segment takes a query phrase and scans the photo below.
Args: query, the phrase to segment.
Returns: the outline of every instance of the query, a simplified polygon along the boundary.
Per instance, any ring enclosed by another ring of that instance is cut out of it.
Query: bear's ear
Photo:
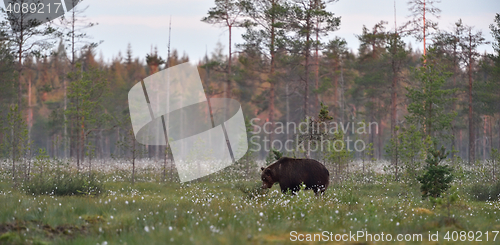
[[[261,167],[261,171],[262,171],[266,168],[263,167]]]
[[[270,176],[272,175],[272,173],[271,169],[267,168],[264,170],[264,174]]]

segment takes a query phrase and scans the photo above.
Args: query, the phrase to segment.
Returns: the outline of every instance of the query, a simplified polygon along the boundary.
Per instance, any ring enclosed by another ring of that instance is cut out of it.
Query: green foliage
[[[4,146],[7,150],[7,153],[13,161],[17,161],[21,159],[28,148],[27,135],[28,132],[26,124],[22,118],[21,114],[18,109],[17,105],[9,107],[9,112],[7,116],[6,125],[4,128],[4,132],[6,132],[6,136]]]
[[[154,53],[146,55],[146,63],[150,66],[154,66],[156,67],[160,65],[165,64],[165,60],[164,60],[159,56],[156,47]],[[152,72],[151,70],[150,72]]]
[[[24,188],[27,194],[34,195],[47,195],[64,196],[83,195],[94,196],[103,193],[104,189],[103,183],[95,176],[98,174],[93,174],[91,178],[85,174],[79,174],[73,171],[58,170],[52,173],[40,175],[36,174],[24,183]]]
[[[201,21],[211,24],[216,25],[220,25],[226,27],[237,27],[244,26],[245,22],[239,20],[244,10],[248,3],[244,1],[238,0],[215,0],[215,7],[210,8],[208,12],[208,16],[203,17]]]
[[[51,160],[44,149],[39,149],[38,153],[35,158],[32,172],[29,178],[22,183],[22,187],[26,193],[34,195],[54,195],[58,196],[71,195],[88,195],[92,196],[100,193],[104,190],[101,181],[95,176],[89,177],[89,175],[76,173],[70,169],[69,164],[65,164],[59,160]]]
[[[424,171],[423,175],[417,177],[417,179],[421,184],[422,198],[431,197],[436,198],[442,196],[440,195],[449,188],[451,183],[453,179],[452,170],[453,170],[450,166],[439,165],[440,162],[447,157],[448,153],[444,152],[446,151],[443,145],[440,150],[435,150],[434,148],[430,148],[427,157],[426,161],[427,165],[424,167]]]
[[[238,183],[234,186],[243,193],[244,193],[247,198],[256,198],[266,194],[269,192],[269,189],[263,189],[261,183],[252,183],[254,184],[246,183]]]
[[[110,118],[104,107],[103,99],[107,91],[108,87],[107,79],[105,73],[97,68],[90,66],[84,68],[79,62],[73,72],[68,73],[68,77],[71,81],[68,87],[67,96],[69,100],[68,107],[65,113],[67,117],[69,129],[71,130],[71,141],[76,142],[77,148],[77,161],[84,158],[84,149],[87,148],[86,140],[92,136],[93,131],[103,128]]]
[[[243,26],[246,28],[246,33],[241,36],[245,41],[245,43],[240,45],[248,54],[274,54],[278,48],[284,48],[286,38],[285,36],[287,24],[286,20],[289,13],[289,6],[280,1],[270,2],[248,1],[243,1],[244,5],[242,5],[245,15],[249,17]],[[268,30],[274,30],[273,34]]]
[[[473,200],[482,201],[496,201],[500,199],[500,181],[495,182],[497,183],[491,183],[477,182],[468,188],[468,192],[470,196]]]
[[[266,159],[266,164],[268,165],[278,160],[282,157],[283,157],[283,153],[278,150],[274,148],[272,148],[268,155]]]
[[[409,115],[407,116],[408,122],[419,125],[426,135],[434,137],[437,132],[441,138],[445,136],[443,130],[449,130],[451,127],[451,123],[458,113],[446,111],[447,105],[456,99],[451,96],[457,89],[445,89],[446,80],[451,76],[451,73],[443,71],[438,65],[433,63],[433,54],[425,56],[426,61],[426,65],[414,70],[414,75],[417,82],[417,86],[413,88],[407,86],[407,96],[410,102],[408,109]]]
[[[364,152],[363,150],[363,158],[364,160],[366,156],[366,160],[374,162],[377,159],[374,156],[374,150],[373,143],[369,143],[366,148]]]
[[[43,172],[45,171],[47,167],[49,167],[51,162],[49,157],[46,152],[44,148],[40,148],[37,155],[36,156],[34,161],[33,164],[34,169],[32,171],[32,175],[36,177],[40,177],[42,178],[48,174]],[[38,168],[38,170],[35,169]]]
[[[126,153],[120,156],[121,157],[128,157],[132,165],[131,182],[134,183],[135,181],[135,170],[136,160],[141,157],[147,155],[147,148],[146,148],[142,145],[138,144],[135,138],[134,133],[132,129],[128,129],[124,134],[122,140],[118,140],[116,144],[119,149],[123,150]],[[164,153],[167,154],[167,152]],[[163,170],[166,171],[166,169]]]
[[[498,176],[498,168],[500,161],[500,153],[498,149],[491,149],[491,164],[493,169],[492,170],[493,179],[495,180],[498,179],[497,174]]]
[[[277,184],[264,195],[256,194],[260,187],[257,181],[212,180],[185,184],[175,183],[140,182],[133,185],[125,181],[113,181],[116,172],[110,171],[105,184],[108,190],[105,194],[93,197],[67,196],[36,196],[13,190],[0,181],[2,210],[0,214],[2,235],[9,232],[4,238],[22,244],[36,244],[35,239],[50,244],[97,244],[120,242],[130,244],[220,244],[222,239],[229,244],[276,243],[276,239],[290,239],[290,225],[304,233],[316,233],[319,229],[332,231],[346,229],[361,230],[366,228],[375,233],[387,232],[423,234],[425,242],[427,231],[440,230],[447,206],[448,192],[436,201],[444,204],[435,206],[430,202],[422,202],[420,198],[402,199],[399,193],[400,184],[395,182],[369,184],[347,181],[343,185],[331,185],[322,197],[316,197],[312,191],[300,191],[295,195],[282,195]],[[492,230],[497,224],[498,203],[486,203],[461,199],[465,191],[461,187],[458,191],[458,200],[450,203],[451,216],[463,223],[463,229],[470,227],[480,230]],[[188,230],[192,235],[186,236]]]
[[[103,96],[107,90],[107,81],[104,72],[90,66],[87,71],[84,71],[81,64],[77,64],[75,71],[69,73],[68,76],[70,80],[72,80],[68,88],[69,107],[66,113],[69,117],[73,117],[77,119],[79,128],[82,124],[86,128],[90,128],[90,125],[101,123],[107,118],[103,110],[101,102]]]
[[[356,103],[363,104],[367,115],[367,121],[372,122],[377,114],[379,115],[386,114],[387,110],[379,104],[381,98],[385,98],[390,90],[387,89],[389,78],[388,76],[390,67],[386,61],[382,59],[382,55],[386,50],[386,34],[385,25],[388,23],[385,21],[381,21],[373,26],[372,30],[370,30],[365,26],[363,25],[362,34],[356,36],[360,43],[359,51],[359,59],[356,63],[356,68],[363,71],[360,75],[355,77],[355,82],[354,86],[351,90],[352,95]]]
[[[305,117],[305,123],[303,122],[299,124],[300,129],[299,130],[298,140],[297,144],[302,146],[298,149],[305,151],[306,158],[309,158],[311,149],[313,146],[321,152],[319,153],[324,155],[325,146],[327,149],[333,145],[333,140],[338,139],[336,135],[331,135],[328,122],[334,119],[329,114],[328,107],[321,102],[321,107],[317,120],[313,117]],[[344,148],[346,148],[344,143]]]
[[[430,201],[433,205],[437,205],[441,207],[444,210],[446,210],[448,222],[446,223],[456,223],[456,219],[451,220],[451,209],[453,205],[454,204],[458,201],[460,197],[457,191],[451,191],[453,192],[444,194],[443,198],[437,198],[429,197]]]
[[[21,244],[23,243],[23,239],[22,238],[18,233],[14,232],[6,232],[0,236],[0,241],[3,245],[3,243],[8,244]]]
[[[351,205],[355,205],[359,203],[360,199],[355,193],[351,191],[352,192],[345,192],[338,196],[339,201],[345,204]]]
[[[334,136],[335,140],[330,141],[326,150],[326,154],[325,158],[327,161],[336,163],[340,165],[344,165],[348,163],[352,159],[353,155],[353,152],[348,151],[346,145],[345,137],[342,131],[337,131]]]
[[[20,168],[20,164],[23,159],[27,157],[31,149],[32,142],[28,140],[28,129],[26,124],[22,118],[17,106],[18,105],[10,106],[7,116],[6,120],[4,122],[0,121],[0,127],[2,127],[0,130],[4,132],[4,137],[2,142],[0,142],[0,157],[4,157],[7,159],[9,159],[12,164],[12,171],[11,173],[14,180],[21,173]],[[24,175],[27,176],[27,166],[24,166]]]
[[[354,156],[354,151],[349,151],[347,148],[347,143],[342,130],[340,130],[334,134],[334,140],[327,141],[327,148],[323,151],[324,161],[332,164],[337,171],[334,171],[336,180],[337,178],[343,179],[344,175],[340,170],[347,168],[349,163],[351,162]],[[331,172],[331,177],[333,174]]]
[[[319,114],[319,120],[320,122],[324,122],[329,121],[334,119],[333,117],[329,115],[329,111],[327,106],[322,103],[324,102],[321,102],[320,105],[321,106]]]
[[[495,54],[491,54],[490,53],[489,58],[493,61],[492,70],[493,75],[491,80],[495,83],[496,80],[496,86],[498,86],[498,82],[500,77],[500,14],[496,13],[494,21],[494,24],[489,25],[491,32],[491,33],[494,39],[493,45],[492,45],[495,52]],[[497,95],[496,99],[499,99],[498,94]],[[498,103],[495,104],[498,106]]]
[[[257,167],[256,154],[254,150],[249,147],[244,155],[236,162],[235,167],[240,169],[238,170],[243,170],[247,179],[250,179],[253,174],[252,169],[258,169]],[[241,138],[238,140],[242,141],[247,140],[247,145],[250,146],[250,140],[253,135],[253,127],[248,118],[245,118],[245,124],[247,136],[246,138]],[[243,145],[245,144],[241,144],[239,145]],[[266,161],[268,164],[270,163]],[[235,151],[236,149],[232,150]]]
[[[425,156],[427,152],[430,145],[432,144],[431,139],[428,135],[426,138],[425,134],[414,125],[410,125],[408,128],[404,127],[398,128],[399,133],[397,139],[396,146],[391,140],[391,144],[388,151],[393,150],[397,150],[398,160],[401,164],[400,163],[400,167],[405,170],[403,174],[402,172],[401,174],[406,182],[412,183],[414,181],[414,177],[419,173],[417,171],[420,167],[420,163],[425,160]]]
[[[393,72],[399,72],[404,64],[408,61],[408,57],[409,51],[405,49],[405,44],[402,39],[403,37],[397,33],[386,33],[385,38],[387,43],[386,48],[387,51],[386,58],[391,61]],[[398,74],[392,74],[393,76]]]
[[[274,156],[274,160],[278,160],[283,157],[283,153],[273,148],[272,151]]]
[[[9,51],[8,43],[0,40],[0,81],[0,98],[0,108],[7,107],[8,104],[15,99],[16,92],[15,89],[15,84],[16,86],[15,80],[17,73],[13,72],[15,67],[14,59],[13,54]],[[0,112],[0,117],[6,116]],[[0,33],[0,39],[2,35]]]

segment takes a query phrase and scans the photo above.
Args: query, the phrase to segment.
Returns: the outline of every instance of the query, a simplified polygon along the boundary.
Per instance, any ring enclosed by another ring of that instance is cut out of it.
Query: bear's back
[[[281,171],[290,172],[304,171],[307,172],[313,172],[317,174],[326,174],[326,176],[329,176],[329,173],[325,166],[319,162],[313,159],[302,159],[286,157],[283,157],[270,166],[281,169]]]

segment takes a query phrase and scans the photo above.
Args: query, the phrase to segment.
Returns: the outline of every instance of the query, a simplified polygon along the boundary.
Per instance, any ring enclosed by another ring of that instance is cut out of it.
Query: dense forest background
[[[241,104],[246,118],[260,125],[270,121],[270,132],[280,123],[304,121],[308,116],[318,118],[322,103],[328,107],[330,120],[339,123],[377,122],[369,134],[358,134],[349,130],[342,137],[360,138],[368,144],[365,151],[352,153],[354,158],[372,157],[397,162],[398,158],[413,158],[419,151],[418,143],[430,140],[446,146],[452,153],[448,157],[465,159],[470,163],[491,158],[500,145],[500,15],[492,16],[490,30],[477,30],[458,19],[451,29],[437,29],[438,6],[429,1],[414,0],[408,3],[414,14],[410,21],[398,25],[382,20],[374,26],[365,26],[357,36],[361,44],[356,51],[349,50],[345,40],[335,36],[335,31],[342,25],[341,17],[325,10],[330,1],[310,0],[253,0],[249,1],[215,0],[214,6],[201,21],[228,29],[228,44],[221,44],[196,65],[208,97],[226,97],[238,100]],[[44,24],[27,22],[9,15],[4,9],[0,29],[0,155],[14,162],[37,155],[40,148],[53,158],[72,158],[79,163],[96,158],[100,159],[130,157],[164,159],[165,147],[139,146],[134,141],[128,110],[127,96],[129,89],[142,79],[163,69],[190,61],[189,57],[182,55],[173,47],[165,55],[153,50],[148,54],[136,54],[130,45],[124,54],[119,53],[110,63],[96,59],[96,45],[84,32],[95,24],[82,18],[85,8],[76,7],[62,19]],[[235,28],[244,28],[243,43],[231,44],[231,31]],[[294,134],[274,133],[266,136],[272,141],[294,139]],[[403,41],[408,36],[424,42],[425,48],[413,47]],[[494,53],[478,53],[480,45],[493,45]],[[483,35],[493,35],[495,42],[485,43]],[[255,155],[262,160],[268,153],[264,148]]]

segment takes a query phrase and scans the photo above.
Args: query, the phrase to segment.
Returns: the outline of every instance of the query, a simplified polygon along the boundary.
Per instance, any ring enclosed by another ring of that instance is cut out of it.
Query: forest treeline
[[[229,30],[228,45],[218,44],[217,48],[196,63],[208,98],[226,97],[238,100],[241,104],[246,118],[260,125],[270,121],[269,131],[273,131],[278,122],[303,122],[308,116],[318,118],[322,103],[329,108],[330,121],[341,123],[377,122],[370,134],[359,135],[347,130],[344,136],[363,139],[367,145],[366,151],[351,153],[357,158],[368,156],[378,159],[389,159],[394,163],[400,158],[412,158],[419,154],[420,145],[433,141],[446,146],[452,159],[459,157],[469,162],[489,159],[500,146],[500,15],[492,16],[488,34],[457,20],[452,29],[439,29],[431,19],[440,11],[432,2],[410,1],[409,5],[414,14],[410,20],[396,27],[385,20],[357,31],[360,44],[357,50],[350,49],[345,39],[335,36],[335,31],[342,26],[341,16],[328,11],[331,1],[311,0],[215,0],[214,6],[201,21]],[[131,87],[149,75],[172,66],[190,61],[189,57],[180,54],[173,46],[165,55],[153,50],[148,54],[136,54],[130,44],[124,53],[119,53],[108,63],[96,58],[96,44],[84,32],[94,25],[81,17],[85,9],[75,7],[65,18],[42,24],[11,15],[3,11],[0,38],[0,155],[14,163],[36,155],[39,149],[44,149],[51,157],[76,159],[78,165],[96,158],[146,157],[164,159],[165,147],[137,145],[134,140],[128,111],[127,94]],[[293,139],[294,135],[274,133],[265,136],[271,141]],[[235,28],[244,29],[243,43],[230,42]],[[425,48],[415,48],[403,40],[409,36],[424,42]],[[492,45],[494,52],[490,54],[477,51],[481,45]],[[494,43],[485,43],[484,35],[493,34]],[[268,153],[262,150],[257,156],[263,157]]]

